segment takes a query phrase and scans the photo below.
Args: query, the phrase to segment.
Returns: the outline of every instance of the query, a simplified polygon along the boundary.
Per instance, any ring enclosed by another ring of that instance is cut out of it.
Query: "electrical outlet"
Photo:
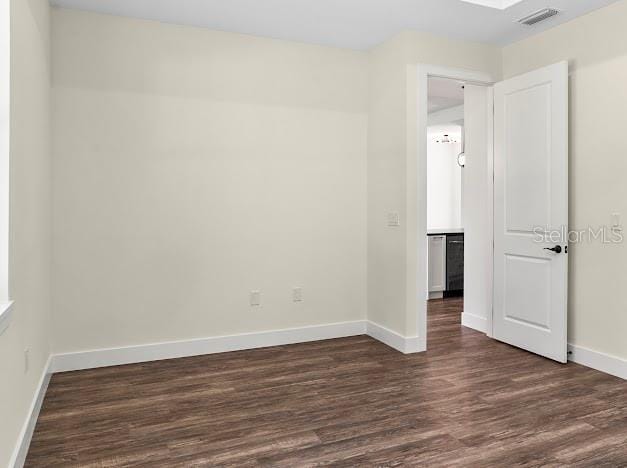
[[[28,373],[29,369],[29,350],[27,347],[24,351],[24,373]]]
[[[259,306],[261,303],[261,292],[258,290],[254,290],[250,292],[250,305],[253,306]]]
[[[388,213],[387,214],[387,225],[390,227],[396,227],[400,226],[400,218],[399,213],[395,212],[390,212]]]
[[[293,295],[293,302],[302,302],[303,300],[303,295],[302,288],[300,287],[294,287],[292,297]]]

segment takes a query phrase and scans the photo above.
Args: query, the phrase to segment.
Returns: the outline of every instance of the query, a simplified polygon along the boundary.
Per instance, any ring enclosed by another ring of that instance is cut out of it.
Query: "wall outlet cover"
[[[399,213],[395,212],[389,212],[387,215],[387,225],[390,227],[396,227],[400,226],[400,218]]]

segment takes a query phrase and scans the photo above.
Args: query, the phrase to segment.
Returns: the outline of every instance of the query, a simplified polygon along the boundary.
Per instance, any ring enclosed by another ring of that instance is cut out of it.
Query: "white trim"
[[[4,333],[10,324],[13,311],[13,301],[4,302],[0,303],[0,336]]]
[[[487,178],[488,182],[487,186],[488,194],[488,223],[491,235],[485,240],[488,244],[488,250],[489,254],[488,258],[489,266],[487,270],[487,288],[486,292],[487,296],[486,301],[488,311],[487,315],[485,332],[489,338],[493,338],[493,307],[494,271],[494,87],[489,87],[487,91],[488,109],[488,121],[487,125],[488,133],[487,141],[488,145],[487,152]]]
[[[483,317],[466,312],[462,312],[461,317],[461,322],[462,326],[476,330],[485,334],[487,330],[487,318]]]
[[[418,64],[418,74],[427,77],[432,77],[447,78],[482,85],[490,85],[495,83],[496,81],[492,75],[484,72],[457,68],[426,64]]]
[[[45,365],[34,396],[30,406],[28,416],[22,428],[15,448],[8,465],[11,468],[23,468],[36,424],[48,386],[51,376],[51,363],[52,357],[49,357]]]
[[[9,162],[10,156],[10,77],[10,1],[2,1],[0,5],[0,20],[2,24],[0,35],[0,302],[7,302],[9,298],[9,238],[10,206],[9,202],[10,192],[10,166]]]
[[[298,328],[204,338],[171,342],[166,342],[124,347],[91,350],[54,355],[52,362],[52,372],[62,372],[103,367],[159,360],[251,349],[360,335],[366,334],[367,326],[365,321],[345,322]]]
[[[411,99],[408,105],[417,105],[416,123],[408,121],[408,128],[417,128],[416,141],[417,147],[415,153],[408,152],[407,168],[416,168],[415,172],[408,170],[407,179],[407,250],[408,254],[407,263],[407,296],[413,298],[424,298],[428,297],[427,224],[427,176],[426,172],[427,158],[428,94],[428,77],[435,77],[449,78],[481,85],[492,85],[495,81],[494,77],[488,73],[424,64],[417,64],[415,79],[410,85],[417,86],[417,95],[415,100]],[[426,351],[427,319],[426,300],[419,300],[411,303],[408,299],[407,303],[415,307],[418,335],[423,343]],[[413,317],[413,310],[407,309],[408,315]],[[415,216],[410,212],[416,210]],[[416,162],[410,165],[415,158]]]
[[[623,379],[627,380],[627,360],[601,352],[588,349],[584,347],[569,344],[568,349],[570,353],[568,356],[568,360],[584,366],[592,368],[605,373],[619,377]]]
[[[373,338],[387,345],[392,348],[405,354],[415,353],[425,351],[427,350],[422,341],[419,337],[405,337],[395,332],[372,321],[367,321],[367,334]]]
[[[420,337],[405,337],[372,321],[355,321],[324,325],[257,333],[252,333],[192,340],[96,350],[53,355],[49,360],[39,385],[37,394],[31,406],[30,420],[35,421],[48,383],[45,377],[49,378],[49,373],[60,372],[191,356],[299,343],[367,334],[373,338],[405,354],[421,352],[425,351],[426,347]],[[575,345],[569,345],[569,360],[605,373],[627,379],[627,360]],[[465,312],[462,315],[462,325],[485,333],[487,319]],[[26,425],[20,438],[22,446],[27,429]],[[32,427],[28,439],[32,434]]]

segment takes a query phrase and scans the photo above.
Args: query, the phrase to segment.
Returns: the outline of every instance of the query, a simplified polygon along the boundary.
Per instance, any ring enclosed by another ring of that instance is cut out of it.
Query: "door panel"
[[[498,83],[494,86],[494,292],[493,335],[497,339],[558,361],[566,362],[567,353],[566,330],[567,271],[568,267],[566,239],[560,239],[555,243],[539,236],[538,232],[561,232],[568,224],[568,63],[562,62]],[[545,250],[560,244],[561,253]]]
[[[545,284],[550,283],[551,260],[506,254],[505,258],[504,293],[503,314],[506,320],[516,323],[528,324],[546,330],[550,330],[550,299],[549,288],[544,288]],[[531,295],[527,291],[536,291],[540,293]]]
[[[544,226],[548,225],[550,218],[550,206],[546,203],[550,198],[550,144],[551,140],[550,99],[551,88],[549,84],[544,84],[504,96],[503,101],[506,124],[503,145],[506,171],[505,192],[506,208],[505,212],[507,230],[511,232],[532,232],[532,228],[538,224]],[[533,180],[533,191],[527,184]],[[517,129],[509,132],[508,129]]]

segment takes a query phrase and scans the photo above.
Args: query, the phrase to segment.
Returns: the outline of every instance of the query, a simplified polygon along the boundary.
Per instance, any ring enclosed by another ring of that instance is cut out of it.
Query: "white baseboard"
[[[418,337],[405,337],[395,332],[372,321],[367,321],[367,334],[373,338],[405,354],[421,352],[426,350],[423,340]]]
[[[12,468],[23,468],[35,427],[43,402],[51,376],[50,368],[51,366],[51,357],[49,357],[45,365],[34,396],[30,406],[28,416],[19,435],[17,443],[8,466]]]
[[[465,312],[462,312],[461,321],[462,325],[469,328],[485,333],[487,332],[487,319],[476,315]]]
[[[52,362],[52,372],[62,372],[151,361],[250,349],[291,344],[360,335],[367,334],[367,321],[363,321],[345,322],[298,328],[215,337],[114,348],[92,350],[54,355]]]
[[[225,352],[291,344],[360,335],[366,334],[403,353],[412,353],[425,351],[424,341],[417,337],[406,337],[375,323],[364,320],[298,328],[190,340],[149,344],[116,348],[110,348],[52,355],[51,372],[62,372],[144,362]]]
[[[569,344],[568,349],[571,353],[568,358],[571,361],[600,371],[609,374],[622,378],[627,380],[627,360],[600,352],[591,350],[580,346]]]

